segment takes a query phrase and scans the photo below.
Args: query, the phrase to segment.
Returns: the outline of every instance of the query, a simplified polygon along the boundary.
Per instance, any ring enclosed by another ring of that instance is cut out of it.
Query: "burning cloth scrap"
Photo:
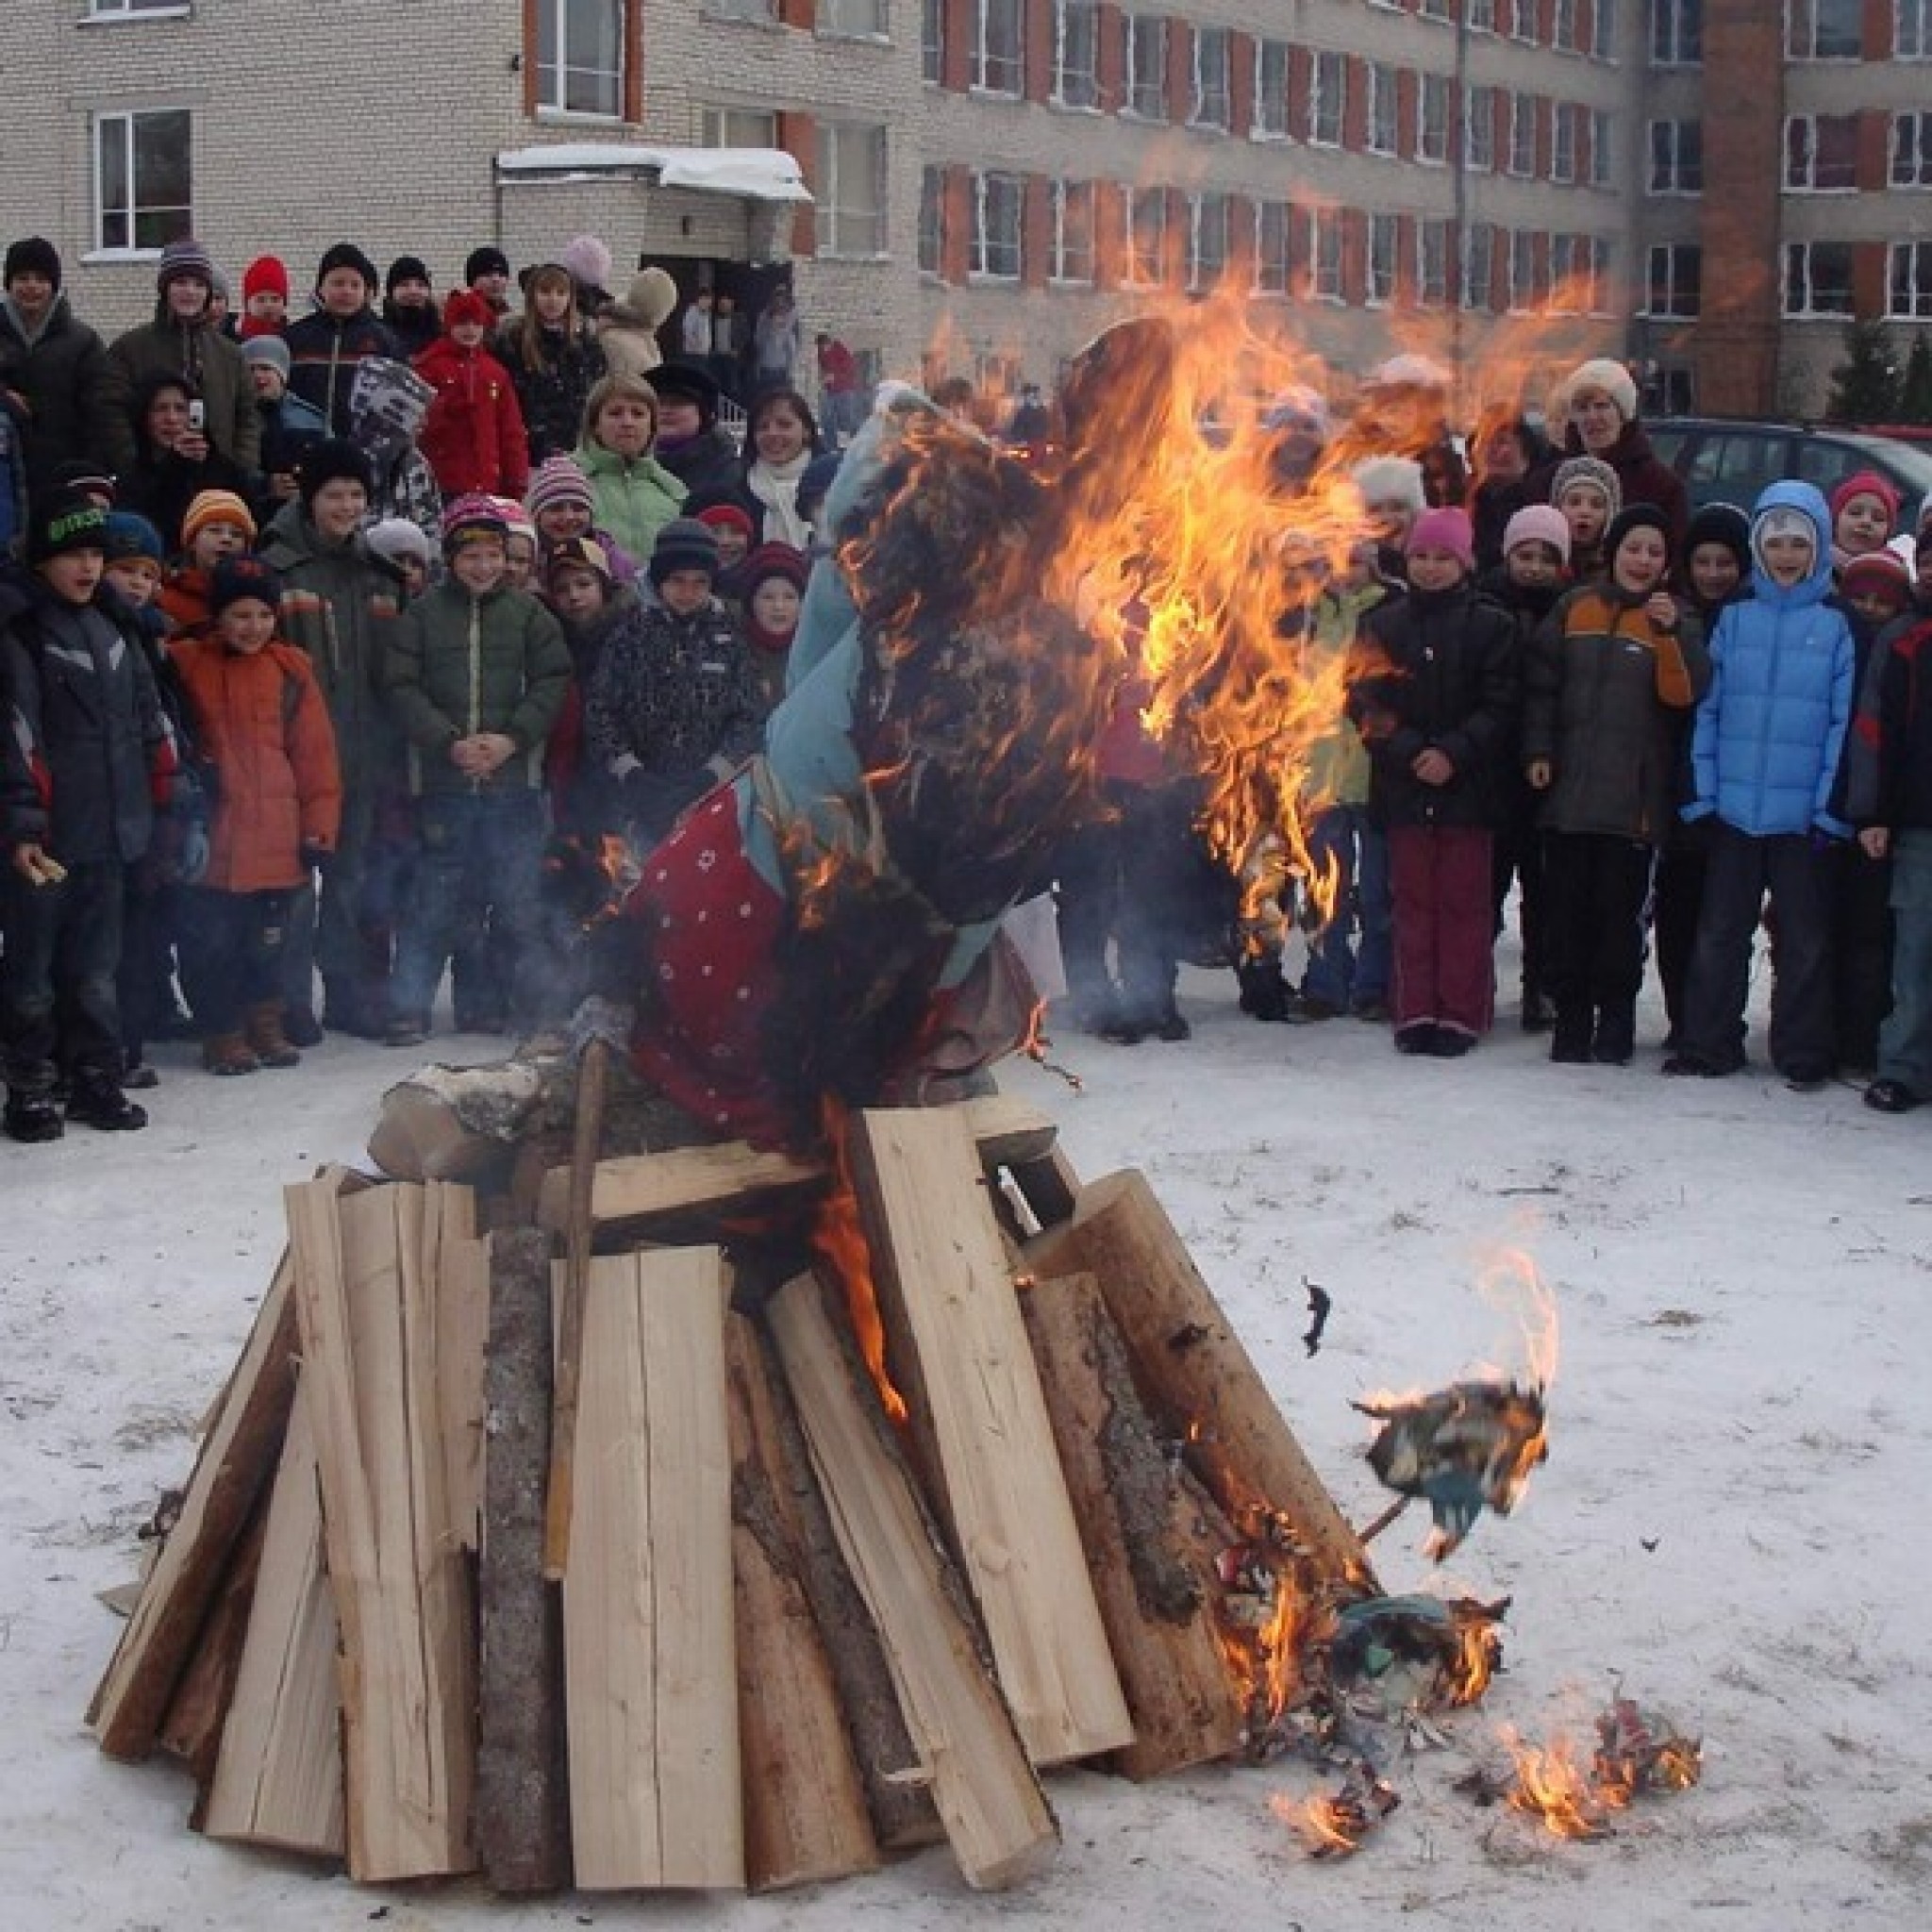
[[[1453,1552],[1466,1537],[1486,1506],[1507,1517],[1533,1469],[1547,1454],[1544,1392],[1500,1381],[1466,1381],[1421,1397],[1357,1403],[1356,1408],[1384,1424],[1368,1452],[1369,1462],[1384,1484],[1400,1494],[1424,1498],[1430,1506],[1435,1527],[1429,1553],[1439,1560]]]

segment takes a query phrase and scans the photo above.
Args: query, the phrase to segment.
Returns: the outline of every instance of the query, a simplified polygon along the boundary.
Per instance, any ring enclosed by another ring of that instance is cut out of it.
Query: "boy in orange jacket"
[[[291,897],[333,853],[341,824],[341,786],[329,712],[306,654],[275,635],[281,586],[274,569],[253,556],[235,556],[217,563],[208,585],[212,634],[176,642],[173,653],[202,755],[213,776],[214,812],[207,871],[187,893],[179,939],[185,984],[203,1039],[203,1063],[210,1073],[231,1075],[296,1065],[301,1056],[285,1035],[280,958]]]

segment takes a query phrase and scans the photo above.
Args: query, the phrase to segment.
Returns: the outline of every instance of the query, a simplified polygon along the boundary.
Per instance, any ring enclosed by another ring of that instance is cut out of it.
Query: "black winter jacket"
[[[399,358],[396,340],[372,310],[366,308],[343,321],[324,310],[316,310],[290,325],[284,336],[292,365],[288,389],[326,417],[333,437],[347,438],[352,430],[350,405],[357,364],[371,358]]]
[[[1383,826],[1494,827],[1501,820],[1506,795],[1502,774],[1514,755],[1521,703],[1520,645],[1516,620],[1465,582],[1447,591],[1418,591],[1372,612],[1365,622],[1347,707],[1369,746],[1372,762],[1371,812]],[[1453,776],[1441,786],[1425,785],[1410,769],[1422,751],[1441,749],[1455,769]]]
[[[1919,615],[1901,630],[1888,635],[1886,655],[1878,670],[1875,798],[1858,815],[1862,823],[1893,830],[1932,831],[1932,616]]]
[[[106,351],[99,334],[73,315],[64,297],[57,295],[44,327],[29,345],[10,304],[0,302],[0,388],[15,391],[26,404],[25,446],[29,491],[43,490],[53,470],[63,462],[83,459],[107,464],[111,457]]]
[[[115,601],[76,608],[58,599],[36,578],[11,575],[0,582],[0,704],[5,706],[5,729],[0,731],[0,826],[8,848],[36,842],[64,865],[134,861],[146,853],[158,806],[173,805],[179,779],[179,755],[131,615]]]

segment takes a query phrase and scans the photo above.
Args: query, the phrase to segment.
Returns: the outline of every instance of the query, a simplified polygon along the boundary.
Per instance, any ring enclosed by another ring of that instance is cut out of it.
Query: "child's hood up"
[[[1790,607],[1822,602],[1832,587],[1831,524],[1829,509],[1823,493],[1812,484],[1798,480],[1782,480],[1766,487],[1753,508],[1751,550],[1753,584],[1756,597]],[[1789,589],[1780,588],[1765,571],[1759,553],[1758,525],[1767,511],[1779,508],[1793,509],[1805,516],[1812,526],[1813,549],[1811,567],[1807,577]]]

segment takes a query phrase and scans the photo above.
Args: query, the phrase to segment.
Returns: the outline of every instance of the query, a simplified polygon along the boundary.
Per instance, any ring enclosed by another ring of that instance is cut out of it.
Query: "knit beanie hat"
[[[465,284],[473,284],[482,276],[492,275],[508,277],[511,272],[508,258],[500,248],[487,244],[474,249],[466,258],[463,274]]]
[[[242,277],[242,294],[244,305],[248,299],[258,293],[271,293],[278,295],[287,303],[291,293],[290,278],[285,263],[277,257],[268,255],[258,258],[249,264]]]
[[[561,569],[575,567],[591,570],[605,580],[608,587],[614,581],[614,575],[608,554],[601,544],[587,538],[572,538],[551,546],[543,559],[543,575],[547,585]]]
[[[248,338],[240,344],[242,358],[246,364],[263,363],[277,369],[286,383],[291,373],[291,357],[285,341],[278,334],[266,333]]]
[[[1416,353],[1404,353],[1388,359],[1372,372],[1367,380],[1367,386],[1380,389],[1407,388],[1446,391],[1452,386],[1452,377],[1448,370],[1429,358]]]
[[[1889,525],[1896,522],[1902,502],[1900,491],[1883,475],[1874,470],[1862,470],[1845,478],[1832,492],[1829,499],[1829,509],[1834,529],[1842,511],[1849,503],[1860,495],[1872,495],[1884,504]]]
[[[427,536],[416,523],[401,516],[381,519],[364,532],[365,541],[372,552],[392,563],[399,563],[405,558],[412,559],[426,571],[431,561],[431,547]]]
[[[467,323],[488,328],[494,317],[487,298],[467,287],[453,291],[443,304],[442,320],[445,330],[453,332],[455,328]]]
[[[575,504],[587,510],[594,509],[594,495],[588,476],[570,457],[558,455],[545,459],[534,473],[526,489],[525,507],[534,521],[546,509],[560,504]]]
[[[9,286],[18,275],[32,274],[47,278],[58,292],[62,281],[62,263],[57,249],[51,242],[41,237],[28,237],[11,242],[7,249],[1,281]]]
[[[1571,373],[1565,386],[1566,406],[1573,405],[1577,395],[1584,391],[1597,391],[1608,395],[1625,424],[1634,421],[1640,411],[1636,382],[1627,369],[1612,358],[1603,358],[1585,361]]]
[[[754,533],[752,519],[742,508],[734,503],[715,503],[695,510],[694,519],[714,531],[729,528],[738,531],[749,545]]]
[[[208,615],[216,618],[231,604],[249,599],[262,602],[273,610],[279,607],[281,591],[279,577],[275,569],[258,556],[247,553],[223,558],[210,574],[208,595]]]
[[[372,259],[356,244],[345,242],[333,244],[323,256],[315,278],[317,288],[332,273],[340,269],[353,269],[359,275],[367,290],[372,291],[380,285],[380,276]]]
[[[1572,541],[1568,523],[1560,511],[1549,504],[1526,506],[1508,519],[1504,531],[1502,549],[1505,558],[1522,543],[1532,541],[1542,542],[1554,548],[1564,564],[1569,562]]]
[[[747,641],[758,649],[774,652],[790,649],[797,627],[782,632],[769,630],[758,621],[751,607],[754,592],[764,583],[775,578],[791,583],[803,598],[809,574],[809,562],[803,553],[789,544],[771,542],[758,545],[746,559],[743,575],[745,608],[742,625]]]
[[[29,526],[28,552],[30,561],[37,564],[70,552],[90,549],[105,552],[108,513],[87,498],[70,494],[55,498],[41,510]]]
[[[432,277],[426,265],[422,258],[408,254],[397,258],[390,266],[384,280],[384,291],[391,297],[400,284],[412,281],[432,285]]]
[[[158,291],[165,291],[174,280],[189,277],[197,278],[212,288],[215,273],[213,261],[207,249],[195,239],[189,237],[170,242],[163,246],[157,270],[156,284]]]
[[[567,242],[557,257],[558,263],[569,271],[581,291],[604,291],[608,287],[613,265],[610,248],[597,237],[588,234],[579,234]]]
[[[658,535],[647,571],[652,585],[660,586],[669,575],[682,570],[701,570],[714,579],[719,568],[718,547],[715,537],[708,526],[695,519],[679,517],[665,525]]]
[[[493,541],[507,547],[508,536],[508,525],[493,498],[480,492],[469,492],[458,498],[444,508],[441,521],[442,550],[446,559],[454,558],[467,545],[481,541]]]
[[[492,496],[491,501],[502,515],[510,538],[514,540],[520,537],[528,541],[534,549],[537,542],[537,533],[530,516],[522,504],[513,498],[505,496]]]
[[[238,494],[223,490],[207,490],[197,493],[190,502],[181,523],[181,543],[184,551],[191,549],[197,535],[210,525],[226,524],[242,529],[250,543],[258,535],[258,525],[246,503]]]
[[[1846,595],[1889,595],[1901,609],[1911,595],[1911,576],[1904,558],[1890,548],[1854,558],[1840,572],[1840,588]]]
[[[1595,458],[1585,456],[1569,458],[1557,467],[1554,475],[1551,490],[1551,503],[1559,505],[1564,494],[1574,485],[1583,484],[1594,488],[1605,499],[1610,518],[1614,518],[1622,507],[1622,486],[1616,472],[1611,466]]]
[[[71,458],[55,465],[47,480],[46,492],[51,498],[75,495],[105,497],[110,505],[117,495],[116,480],[104,465],[82,458]]]
[[[1671,554],[1670,523],[1664,512],[1652,504],[1635,503],[1622,509],[1607,527],[1603,543],[1603,557],[1613,560],[1618,550],[1627,535],[1640,527],[1657,531],[1664,540],[1668,563]]]
[[[374,475],[367,457],[355,443],[344,439],[324,437],[304,449],[297,461],[298,491],[305,508],[311,507],[317,491],[333,480],[350,480],[359,483],[367,493],[374,494]]]
[[[1474,569],[1474,530],[1469,515],[1458,508],[1445,507],[1425,511],[1416,519],[1405,544],[1405,556],[1412,556],[1421,549],[1445,550],[1454,555],[1467,571]]]
[[[1689,524],[1683,552],[1687,561],[1699,547],[1708,544],[1719,544],[1729,550],[1737,560],[1740,573],[1748,573],[1751,563],[1751,525],[1748,514],[1737,506],[1722,502],[1707,505],[1693,514]]]
[[[149,520],[134,512],[116,510],[108,514],[104,529],[104,549],[108,562],[139,560],[151,561],[158,567],[165,559],[165,550],[158,531]]]

